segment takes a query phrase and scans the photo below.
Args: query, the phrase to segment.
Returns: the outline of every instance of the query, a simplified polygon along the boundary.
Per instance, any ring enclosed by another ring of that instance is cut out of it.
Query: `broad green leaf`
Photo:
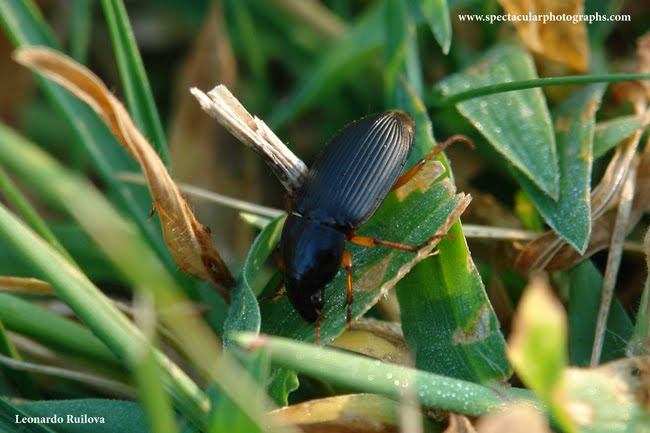
[[[517,374],[527,387],[536,393],[565,431],[575,432],[575,426],[569,418],[561,401],[562,396],[555,391],[561,383],[564,371],[568,364],[567,343],[567,319],[561,303],[555,298],[545,277],[537,276],[532,278],[523,295],[513,321],[513,328],[508,347],[508,356]]]
[[[444,240],[437,246],[440,254],[425,260],[416,266],[397,286],[404,335],[415,357],[417,368],[449,376],[477,382],[506,378],[512,373],[505,356],[505,340],[499,329],[499,325],[488,299],[480,277],[472,261],[460,224],[456,223],[450,231],[455,237],[454,241]],[[413,155],[409,158],[408,167],[429,152],[435,144],[431,122],[422,101],[407,89],[402,93],[405,97],[398,105],[412,114],[416,122],[416,134]],[[443,155],[437,158],[448,170],[443,176],[453,176]],[[405,86],[400,81],[397,86]]]
[[[452,185],[447,181],[442,181],[423,191],[413,191],[401,201],[396,194],[392,194],[387,198],[373,218],[356,232],[360,235],[375,237],[415,245],[420,243],[439,231],[446,232],[467,204],[467,198],[460,194],[454,196]],[[345,247],[351,252],[353,260],[353,275],[354,301],[352,305],[352,317],[357,318],[373,306],[415,262],[423,258],[412,253],[397,251],[386,248],[365,248],[351,244]],[[286,336],[301,340],[315,341],[315,326],[304,321],[291,306],[286,298],[261,305],[262,319],[262,331],[270,334]],[[337,276],[325,289],[325,304],[321,329],[321,342],[324,344],[341,334],[345,328],[346,317],[346,272],[339,272]],[[287,380],[283,375],[277,375],[273,380]]]
[[[168,252],[164,243],[158,222],[148,220],[152,200],[145,188],[123,183],[116,179],[115,173],[126,171],[137,171],[137,165],[117,141],[104,124],[88,106],[53,83],[37,76],[37,81],[52,103],[61,112],[73,128],[77,142],[85,148],[89,155],[93,166],[112,198],[131,215],[169,269],[175,271],[177,267]],[[34,45],[40,45],[57,48],[57,44],[43,20],[32,0],[0,0],[0,23],[15,47]],[[3,137],[0,137],[0,142],[13,141],[16,137],[6,136],[8,129],[2,128]],[[71,144],[76,144],[74,139]]]
[[[578,366],[588,366],[590,361],[601,297],[603,279],[600,273],[590,260],[586,260],[570,270],[570,279],[568,312],[569,320],[569,347],[571,364]],[[633,333],[633,325],[629,317],[618,299],[614,297],[609,314],[601,358],[601,363],[621,358],[625,356],[626,345]]]
[[[248,254],[240,277],[236,286],[231,293],[231,303],[228,316],[225,325],[225,334],[224,345],[229,345],[228,334],[235,331],[259,332],[261,319],[257,297],[264,288],[259,286],[259,279],[266,261],[273,251],[277,243],[285,219],[281,217],[265,227],[255,240]]]
[[[2,398],[0,398],[0,431],[15,433],[60,433],[60,430],[55,431],[45,425],[38,423],[30,423],[24,422],[16,423],[17,418],[21,420],[28,416],[28,414],[14,405]]]
[[[594,133],[593,146],[593,157],[596,159],[602,156],[617,145],[623,140],[629,137],[637,130],[645,125],[643,116],[633,115],[628,116],[623,116],[610,120],[596,124]]]
[[[529,179],[549,196],[556,198],[559,194],[559,177],[556,147],[549,112],[541,89],[537,88],[490,95],[461,102],[456,105],[461,114],[467,118],[479,132],[485,136],[490,144]],[[532,57],[523,47],[510,43],[504,43],[492,48],[475,63],[464,71],[450,76],[437,85],[437,91],[446,97],[475,88],[500,83],[536,79],[537,75]]]
[[[108,26],[121,79],[130,113],[135,123],[148,139],[168,169],[170,169],[169,159],[165,136],[148,80],[124,4],[122,0],[101,0],[102,5]]]
[[[440,46],[444,54],[448,54],[450,49],[452,38],[452,30],[449,6],[447,0],[409,0],[412,4],[419,12],[429,26],[436,40]]]
[[[58,433],[150,433],[146,420],[145,414],[141,406],[135,402],[104,399],[77,399],[75,400],[57,400],[22,403],[18,405],[19,409],[31,416],[46,417],[56,415],[64,421],[50,424]],[[82,421],[91,417],[99,422],[75,422],[75,420]]]
[[[516,172],[515,176],[522,187],[530,197],[545,220],[560,237],[564,239],[578,251],[583,253],[588,244],[591,232],[591,176],[593,159],[592,148],[595,116],[606,86],[602,84],[587,87],[573,95],[554,110],[553,115],[559,156],[560,172],[560,188],[557,200],[552,200],[522,173]]]
[[[438,246],[438,254],[421,262],[398,283],[397,289],[404,335],[415,358],[417,368],[446,376],[482,383],[492,380],[505,380],[511,375],[511,369],[505,356],[505,340],[499,329],[499,323],[489,302],[480,276],[474,265],[464,239],[461,225],[457,222],[450,231],[456,238],[443,240]]]
[[[254,347],[268,352],[273,363],[287,368],[291,368],[319,379],[364,392],[380,394],[394,399],[413,398],[424,407],[441,409],[474,416],[479,415],[495,409],[514,399],[526,399],[532,403],[537,404],[529,392],[512,388],[493,388],[465,381],[379,361],[363,356],[301,343],[290,339],[268,336],[241,333],[233,337],[236,342],[244,347],[250,348]]]
[[[363,15],[355,25],[351,27],[348,33],[325,49],[311,71],[286,103],[276,109],[267,123],[273,128],[283,126],[301,112],[316,102],[318,98],[353,74],[372,58],[372,54],[378,49],[384,41],[383,27],[381,23],[383,18],[383,7],[374,7]]]

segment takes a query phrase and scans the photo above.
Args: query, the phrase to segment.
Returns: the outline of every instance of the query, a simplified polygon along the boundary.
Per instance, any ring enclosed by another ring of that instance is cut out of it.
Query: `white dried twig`
[[[261,155],[284,186],[291,194],[302,184],[308,170],[306,165],[294,154],[285,145],[261,119],[251,115],[224,85],[218,85],[207,94],[196,88],[189,89],[191,93],[196,97],[204,111],[214,118],[242,143],[252,148]]]

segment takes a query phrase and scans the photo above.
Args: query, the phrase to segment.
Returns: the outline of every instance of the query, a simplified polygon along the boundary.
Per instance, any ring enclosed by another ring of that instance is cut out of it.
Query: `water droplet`
[[[399,380],[395,380],[394,383],[394,385],[399,387],[400,386],[400,382]]]
[[[486,108],[488,105],[486,101],[482,101],[480,104],[481,109],[482,108]]]
[[[503,130],[499,127],[496,127],[495,130],[496,133],[501,133],[502,131]]]
[[[375,377],[372,375],[368,375],[367,379],[370,381],[373,381]]]
[[[391,373],[387,373],[386,376],[386,378],[390,380],[391,379],[393,378],[393,374]]]

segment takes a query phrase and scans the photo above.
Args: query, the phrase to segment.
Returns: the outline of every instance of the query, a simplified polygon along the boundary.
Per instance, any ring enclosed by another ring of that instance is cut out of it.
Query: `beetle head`
[[[285,270],[285,285],[288,297],[293,306],[304,319],[313,323],[318,317],[324,305],[324,287],[334,278],[340,267],[345,241],[345,234],[339,230],[296,215],[289,215],[284,227],[280,244]]]

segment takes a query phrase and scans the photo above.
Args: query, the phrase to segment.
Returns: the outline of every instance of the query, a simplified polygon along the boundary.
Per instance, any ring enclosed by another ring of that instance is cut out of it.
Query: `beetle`
[[[324,287],[336,276],[341,266],[347,270],[347,305],[346,324],[350,326],[352,300],[352,257],[345,248],[346,241],[369,247],[380,245],[406,251],[416,252],[432,240],[451,235],[435,235],[416,246],[355,235],[355,230],[371,218],[389,193],[409,181],[426,162],[442,151],[450,143],[458,140],[469,141],[464,136],[454,136],[438,146],[401,176],[400,175],[413,147],[415,123],[406,112],[391,110],[367,116],[348,125],[333,138],[309,170],[304,182],[287,200],[287,217],[282,232],[279,247],[285,290],[290,302],[302,318],[311,323],[316,322],[316,343],[320,341],[320,325],[324,303]]]

